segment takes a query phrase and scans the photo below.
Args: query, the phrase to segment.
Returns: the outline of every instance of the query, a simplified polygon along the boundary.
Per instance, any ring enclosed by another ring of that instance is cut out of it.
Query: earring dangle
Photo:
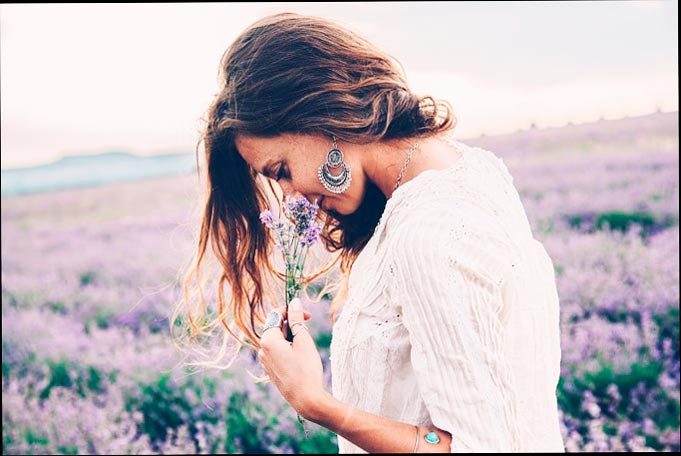
[[[318,177],[323,186],[329,191],[335,193],[344,193],[348,188],[352,179],[351,168],[343,162],[343,152],[338,148],[335,136],[332,136],[333,142],[333,148],[327,154],[327,161],[318,168]],[[342,167],[341,172],[336,175],[332,174],[329,168],[337,168]]]

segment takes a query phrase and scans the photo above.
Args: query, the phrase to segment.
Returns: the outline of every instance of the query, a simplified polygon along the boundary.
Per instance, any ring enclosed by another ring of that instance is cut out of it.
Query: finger
[[[284,323],[281,329],[281,332],[284,339],[288,341],[290,340],[290,333],[287,332],[287,327],[291,328],[292,321],[288,318],[286,306],[281,306],[277,308],[276,307],[275,311],[281,314],[284,319]],[[303,310],[303,320],[309,320],[311,317],[311,313],[307,311]],[[269,329],[268,331],[274,331],[274,329]],[[300,298],[293,298],[296,299]]]
[[[284,335],[281,329],[277,328],[270,328],[263,333],[260,342],[261,347],[265,352],[270,351],[282,340],[285,340]]]
[[[282,315],[282,322],[279,327],[270,327],[264,329],[261,335],[260,345],[266,352],[270,350],[278,344],[280,340],[284,340],[284,335],[282,331],[282,327],[285,327],[283,318],[285,314],[283,308],[275,309],[275,311]]]
[[[298,299],[294,299],[289,306],[289,324],[291,328],[295,329],[296,335],[294,338],[294,347],[302,347],[302,349],[307,350],[312,349],[316,351],[316,347],[314,341],[306,328],[299,328],[300,324],[304,324],[304,311],[302,307],[302,302]]]
[[[297,322],[303,323],[305,319],[304,316],[304,310],[302,306],[302,303],[299,298],[294,298],[289,304],[288,315],[287,317],[288,321],[290,327]]]
[[[286,318],[287,317],[286,310],[286,306],[282,306],[275,309],[275,310],[280,313]],[[307,320],[311,318],[312,316],[311,312],[304,310],[304,319]],[[300,298],[296,298],[294,299],[298,299]]]

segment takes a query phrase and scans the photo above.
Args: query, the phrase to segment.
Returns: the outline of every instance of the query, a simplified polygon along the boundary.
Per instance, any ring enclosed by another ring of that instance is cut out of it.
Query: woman
[[[218,299],[218,320],[232,337],[258,351],[259,360],[283,396],[300,415],[339,434],[339,452],[563,451],[555,394],[560,364],[558,301],[551,259],[533,236],[512,179],[502,161],[488,151],[468,146],[451,138],[455,120],[448,103],[412,94],[397,63],[363,38],[325,19],[280,13],[258,21],[241,34],[222,57],[220,77],[221,89],[209,111],[204,140],[209,182],[197,259],[190,278],[194,279],[209,242],[222,267]],[[266,315],[263,300],[272,271],[270,240],[258,217],[268,202],[263,176],[277,182],[284,196],[304,196],[319,203],[325,224],[321,237],[327,250],[338,253],[345,284],[332,306],[342,306],[334,325],[331,352],[333,395],[323,389],[321,359],[304,323],[306,315],[298,299],[270,316],[263,332],[258,330]],[[294,336],[292,342],[287,341],[281,322],[285,317]],[[232,289],[228,304],[221,292],[225,283]],[[190,314],[192,323],[209,316]]]

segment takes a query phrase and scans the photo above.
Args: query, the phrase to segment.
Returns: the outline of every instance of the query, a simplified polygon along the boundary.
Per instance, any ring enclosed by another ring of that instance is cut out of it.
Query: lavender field
[[[2,198],[2,371],[3,454],[332,453],[338,451],[334,434],[312,425],[310,438],[306,440],[291,409],[272,386],[254,383],[247,371],[262,372],[247,352],[232,369],[191,372],[179,365],[182,357],[169,339],[169,317],[180,292],[178,273],[190,258],[198,212],[195,174],[82,189]],[[501,156],[513,175],[537,238],[544,243],[555,264],[561,307],[563,361],[558,393],[566,451],[679,451],[679,156],[678,113],[658,113],[647,116],[549,129],[532,129],[511,135],[462,140],[488,149]],[[312,332],[327,364],[330,333],[325,299],[309,309],[313,312]]]

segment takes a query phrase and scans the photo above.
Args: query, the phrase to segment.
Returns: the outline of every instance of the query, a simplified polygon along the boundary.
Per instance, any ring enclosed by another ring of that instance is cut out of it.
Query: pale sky
[[[2,169],[48,162],[65,155],[121,150],[143,155],[194,150],[199,134],[200,121],[217,88],[218,61],[226,48],[243,29],[266,14],[287,11],[329,17],[365,36],[402,62],[413,91],[449,100],[458,118],[457,132],[460,139],[515,131],[530,125],[553,126],[650,113],[659,108],[665,111],[678,111],[678,4],[671,1],[535,2],[425,2],[306,3],[223,3],[0,5],[0,80]]]

